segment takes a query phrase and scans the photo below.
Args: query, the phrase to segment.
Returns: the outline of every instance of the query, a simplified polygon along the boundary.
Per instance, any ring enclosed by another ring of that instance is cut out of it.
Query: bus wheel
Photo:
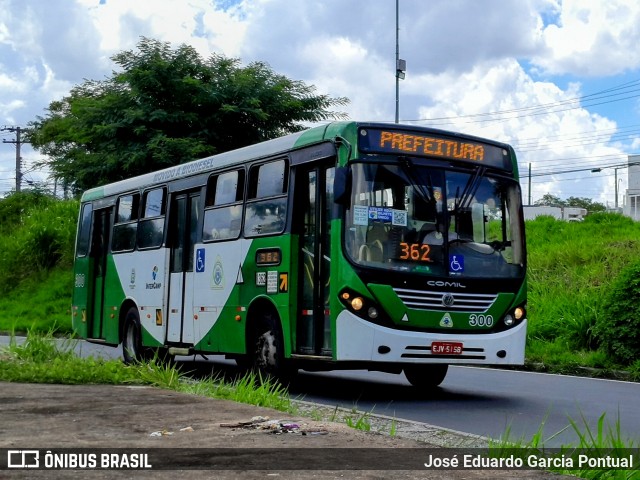
[[[445,378],[448,371],[448,364],[433,364],[429,365],[420,365],[404,366],[404,373],[407,379],[414,387],[422,389],[434,388],[440,385]]]
[[[135,363],[143,360],[143,352],[141,338],[141,328],[137,308],[131,307],[127,313],[124,322],[122,346],[124,362],[127,364]]]
[[[291,378],[294,372],[287,364],[284,358],[284,343],[279,329],[276,324],[273,314],[266,314],[253,331],[252,345],[253,351],[253,355],[251,359],[251,366],[255,372],[257,372],[264,377],[270,377],[282,383],[287,383]]]

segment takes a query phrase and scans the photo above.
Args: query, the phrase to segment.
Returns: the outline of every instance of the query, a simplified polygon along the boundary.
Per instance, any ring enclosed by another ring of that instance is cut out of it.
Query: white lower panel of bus
[[[459,335],[453,334],[415,332],[392,329],[366,322],[344,309],[339,315],[336,321],[337,352],[336,357],[338,361],[363,361],[401,363],[490,364],[494,365],[523,364],[526,337],[527,321],[525,320],[518,326],[500,333]]]

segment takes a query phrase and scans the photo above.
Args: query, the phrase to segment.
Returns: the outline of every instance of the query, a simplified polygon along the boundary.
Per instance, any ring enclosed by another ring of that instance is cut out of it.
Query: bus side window
[[[143,201],[143,215],[139,222],[137,243],[139,248],[143,249],[148,248],[156,248],[162,245],[164,234],[164,224],[166,208],[166,192],[165,188],[158,188],[144,192]]]
[[[249,183],[247,203],[245,214],[244,236],[249,237],[280,233],[284,230],[286,222],[288,175],[288,165],[285,159],[282,159],[252,167],[249,173]]]
[[[240,234],[242,217],[242,204],[244,193],[244,186],[245,170],[235,170],[233,171],[211,176],[208,181],[207,188],[203,230],[203,241],[210,241],[234,239],[238,238]]]
[[[136,193],[119,197],[117,204],[115,224],[113,228],[112,245],[111,247],[113,252],[132,251],[135,247],[137,232],[137,224],[139,209],[140,194]]]

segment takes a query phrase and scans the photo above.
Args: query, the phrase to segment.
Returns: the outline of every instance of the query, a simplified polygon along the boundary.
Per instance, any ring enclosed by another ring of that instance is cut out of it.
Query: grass
[[[584,222],[564,222],[544,217],[526,223],[528,259],[528,308],[529,328],[526,355],[528,364],[548,371],[571,374],[586,373],[585,369],[600,369],[600,376],[627,369],[631,380],[640,380],[637,369],[628,368],[632,365],[615,363],[606,353],[599,349],[599,342],[593,328],[599,319],[606,318],[605,301],[613,280],[628,265],[637,261],[640,244],[640,224],[620,215],[608,214],[598,214],[587,217]]]
[[[282,411],[293,413],[294,407],[285,388],[269,379],[265,379],[251,372],[229,382],[213,377],[194,381],[172,364],[155,361],[130,365],[126,365],[121,361],[77,357],[74,351],[77,341],[70,339],[60,341],[54,338],[52,332],[45,334],[29,332],[24,342],[19,344],[13,337],[8,347],[0,348],[0,381],[31,383],[87,384],[134,384],[154,386],[181,392],[228,400],[276,409]]]
[[[597,463],[580,466],[578,455],[584,455],[593,462],[604,461],[608,458],[627,458],[640,447],[636,441],[624,438],[621,433],[621,427],[619,417],[612,428],[605,423],[606,415],[602,414],[599,418],[595,430],[589,426],[588,421],[582,416],[579,422],[569,417],[569,425],[562,430],[553,434],[545,440],[543,435],[544,421],[538,431],[530,439],[520,438],[512,439],[509,426],[501,439],[490,441],[489,447],[490,455],[499,458],[505,458],[509,456],[516,456],[524,459],[530,457],[544,461],[550,471],[591,480],[635,480],[640,479],[640,474],[637,457],[633,469],[611,468],[601,468]],[[550,441],[568,429],[572,429],[576,434],[579,442],[575,445],[563,445],[559,448],[551,449],[545,448],[545,441]],[[568,468],[567,458],[572,460],[571,468]]]
[[[355,429],[363,431],[371,431],[371,424],[370,419],[371,413],[369,412],[359,413],[354,407],[350,415],[346,416],[345,421],[348,426]]]
[[[70,269],[57,268],[46,272],[40,271],[23,281],[18,289],[13,289],[0,295],[0,331],[11,332],[25,332],[29,331],[44,333],[54,330],[59,334],[71,335],[72,331],[71,325],[70,296],[73,285],[73,276]]]
[[[181,386],[181,392],[228,400],[271,408],[286,412],[293,413],[295,409],[285,387],[278,383],[263,378],[258,374],[251,372],[230,382],[225,382],[215,376]]]

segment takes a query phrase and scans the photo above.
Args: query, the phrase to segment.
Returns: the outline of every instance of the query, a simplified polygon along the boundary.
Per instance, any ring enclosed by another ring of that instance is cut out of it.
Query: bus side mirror
[[[341,205],[346,205],[349,201],[351,190],[351,171],[349,167],[338,167],[335,169],[334,184],[334,202]]]

